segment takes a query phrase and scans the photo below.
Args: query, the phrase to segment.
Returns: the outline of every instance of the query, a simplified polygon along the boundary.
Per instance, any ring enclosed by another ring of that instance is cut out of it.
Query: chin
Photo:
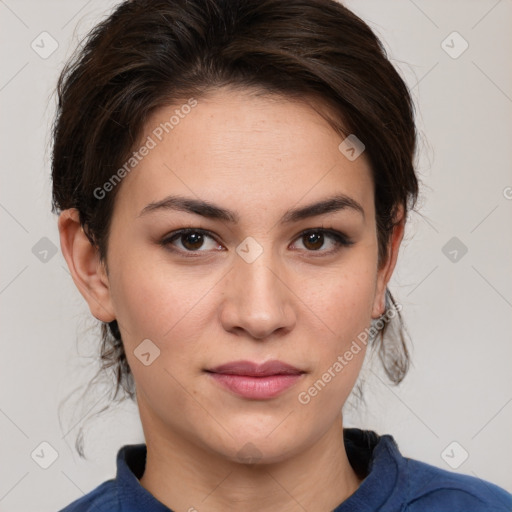
[[[272,429],[269,430],[263,434],[260,432],[251,434],[251,429],[249,425],[247,428],[238,430],[244,434],[236,436],[235,439],[229,437],[225,440],[227,444],[222,447],[217,447],[216,452],[229,461],[249,465],[255,465],[272,464],[282,462],[303,449],[301,441],[294,435],[290,429],[283,429],[279,434],[276,432],[268,434]],[[209,447],[215,450],[215,447]]]

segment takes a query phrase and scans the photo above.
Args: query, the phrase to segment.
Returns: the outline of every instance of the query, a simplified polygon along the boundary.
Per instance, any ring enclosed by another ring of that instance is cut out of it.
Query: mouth
[[[221,365],[206,371],[213,373],[254,377],[264,377],[276,375],[297,375],[305,372],[289,364],[276,360],[271,360],[261,364],[249,361],[235,361]]]
[[[236,361],[224,364],[205,371],[210,375],[212,379],[224,389],[244,398],[255,400],[264,400],[273,398],[279,395],[297,383],[306,372],[286,363],[275,360],[273,360],[260,364],[249,361]]]

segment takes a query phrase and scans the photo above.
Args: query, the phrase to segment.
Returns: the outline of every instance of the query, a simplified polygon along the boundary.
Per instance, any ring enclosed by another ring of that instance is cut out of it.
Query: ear
[[[377,280],[376,291],[372,313],[372,318],[376,319],[384,314],[386,306],[385,299],[387,285],[393,273],[398,256],[400,246],[404,233],[405,219],[403,206],[401,206],[398,211],[395,217],[395,224],[387,247],[386,258],[378,271]]]
[[[115,320],[114,310],[112,305],[108,277],[105,266],[100,260],[98,248],[89,241],[80,223],[78,210],[73,208],[62,211],[58,220],[58,226],[60,237],[61,249],[75,284],[80,292],[87,302],[90,310],[94,317],[104,322],[109,322]]]

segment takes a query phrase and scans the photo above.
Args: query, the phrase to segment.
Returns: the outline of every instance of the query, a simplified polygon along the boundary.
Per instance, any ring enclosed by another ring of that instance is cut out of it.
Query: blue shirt
[[[503,489],[489,482],[474,477],[440,469],[434,466],[402,456],[392,436],[388,435],[379,436],[375,432],[353,428],[344,428],[344,441],[349,461],[357,474],[364,479],[356,491],[332,512],[512,512],[512,495]],[[64,508],[59,512],[173,512],[140,485],[139,479],[144,473],[146,457],[146,444],[124,445],[117,453],[117,478],[106,481],[90,492]]]

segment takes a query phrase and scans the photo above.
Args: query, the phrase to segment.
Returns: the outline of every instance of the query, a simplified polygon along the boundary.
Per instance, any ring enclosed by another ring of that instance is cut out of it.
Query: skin
[[[63,211],[58,219],[62,250],[76,285],[88,303],[92,314],[104,323],[117,318],[128,358],[136,383],[138,405],[148,450],[146,468],[140,484],[172,510],[330,511],[355,492],[361,482],[348,462],[342,436],[342,407],[354,385],[364,359],[365,347],[306,405],[299,403],[298,394],[313,385],[371,322],[385,311],[385,289],[395,266],[404,227],[403,215],[390,238],[387,257],[379,269],[377,263],[378,252],[372,179],[365,153],[352,162],[337,149],[342,139],[311,105],[280,97],[220,89],[198,100],[198,104],[122,181],[115,204],[106,261],[102,261],[80,227],[75,209]],[[260,362],[277,358],[306,372],[294,386],[271,400],[248,400],[223,389],[203,370],[238,359]],[[163,209],[140,215],[142,208],[171,194],[205,200],[238,212],[238,224],[205,218],[196,214]],[[325,199],[337,192],[349,196],[363,206],[364,214],[349,208],[284,225],[278,221],[285,211]],[[342,232],[355,243],[343,248],[326,234],[323,244],[298,235],[304,230],[324,227]],[[205,237],[203,245],[183,236],[165,248],[158,242],[183,226],[209,230],[215,238]],[[133,354],[143,339],[151,339],[161,353],[148,367]],[[264,251],[250,264],[236,253],[237,246],[250,235]],[[167,121],[179,105],[158,109],[148,121],[141,142],[162,122]],[[255,454],[252,464],[242,461],[239,454],[240,449]]]

